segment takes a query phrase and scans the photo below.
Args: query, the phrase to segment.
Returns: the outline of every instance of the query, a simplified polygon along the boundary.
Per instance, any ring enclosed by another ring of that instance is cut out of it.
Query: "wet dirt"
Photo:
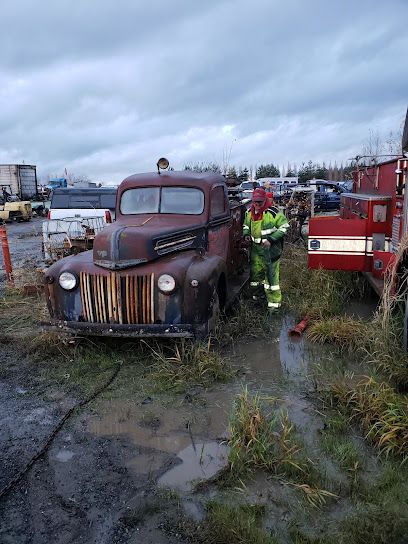
[[[328,354],[322,349],[314,349],[302,338],[294,341],[289,338],[287,330],[295,324],[290,316],[275,317],[274,331],[268,339],[242,339],[225,349],[223,353],[238,372],[238,378],[227,384],[216,384],[209,389],[195,387],[181,395],[169,396],[141,391],[115,398],[102,397],[66,423],[46,454],[0,503],[0,542],[5,544],[126,543],[176,543],[185,541],[179,533],[163,529],[166,519],[179,515],[179,505],[186,515],[197,520],[203,518],[205,501],[219,493],[214,485],[195,492],[195,482],[212,478],[227,465],[228,421],[235,396],[246,386],[251,391],[278,398],[280,407],[286,410],[313,452],[319,456],[318,436],[324,425],[310,395],[310,385],[305,378],[309,366]],[[38,380],[29,358],[16,361],[16,351],[12,346],[0,345],[1,362],[9,371],[0,375],[0,486],[5,485],[39,448],[48,434],[67,408],[78,400],[62,392],[55,396],[55,386]],[[269,504],[267,525],[282,528],[292,519],[293,513],[288,512],[289,490],[261,475],[256,475],[237,499]],[[168,505],[167,490],[178,493],[177,508]]]

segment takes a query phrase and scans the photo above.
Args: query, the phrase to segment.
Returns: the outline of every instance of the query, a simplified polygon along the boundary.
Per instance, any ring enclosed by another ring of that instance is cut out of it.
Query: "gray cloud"
[[[252,165],[267,161],[282,163],[309,160],[344,160],[358,152],[370,128],[385,133],[398,130],[407,106],[408,73],[404,66],[408,37],[403,26],[408,14],[408,4],[402,0],[392,0],[387,3],[367,1],[333,3],[320,0],[278,2],[272,0],[191,2],[187,0],[136,2],[130,0],[73,2],[65,1],[4,0],[2,8],[2,30],[0,37],[0,162],[35,162],[40,174],[61,173],[65,167],[96,179],[118,182],[132,172],[152,169],[159,155],[168,155],[175,168],[189,161],[219,161],[230,153],[232,163]]]

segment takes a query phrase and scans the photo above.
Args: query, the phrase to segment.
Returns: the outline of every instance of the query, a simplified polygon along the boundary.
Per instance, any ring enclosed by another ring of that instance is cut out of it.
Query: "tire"
[[[217,288],[215,288],[211,299],[210,306],[212,310],[212,314],[208,320],[208,334],[212,333],[216,328],[219,321],[221,310],[220,299],[219,294]]]
[[[218,292],[215,287],[213,294],[211,298],[210,305],[212,313],[208,320],[202,324],[195,327],[194,334],[195,338],[198,342],[205,341],[208,337],[216,328],[217,324],[219,320],[221,310],[220,305],[220,300]]]

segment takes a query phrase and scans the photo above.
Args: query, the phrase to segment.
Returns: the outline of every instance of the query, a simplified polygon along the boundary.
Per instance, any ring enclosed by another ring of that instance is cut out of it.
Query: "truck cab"
[[[159,336],[203,338],[214,330],[220,311],[231,303],[248,279],[247,255],[241,246],[245,205],[229,199],[225,179],[220,174],[166,171],[162,173],[137,174],[126,178],[119,187],[116,204],[116,222],[103,229],[95,238],[93,250],[62,259],[50,267],[46,273],[46,295],[51,318],[50,326],[83,334],[138,337]]]

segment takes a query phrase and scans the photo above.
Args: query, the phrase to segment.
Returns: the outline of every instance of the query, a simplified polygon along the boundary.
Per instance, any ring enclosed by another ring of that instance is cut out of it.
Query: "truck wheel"
[[[208,335],[215,330],[219,320],[221,311],[220,300],[219,294],[217,288],[215,288],[211,299],[211,303],[212,313],[208,321]]]
[[[194,336],[197,341],[205,341],[208,337],[215,329],[219,319],[220,311],[220,301],[217,289],[215,289],[211,298],[211,303],[212,314],[207,321],[195,327]]]

